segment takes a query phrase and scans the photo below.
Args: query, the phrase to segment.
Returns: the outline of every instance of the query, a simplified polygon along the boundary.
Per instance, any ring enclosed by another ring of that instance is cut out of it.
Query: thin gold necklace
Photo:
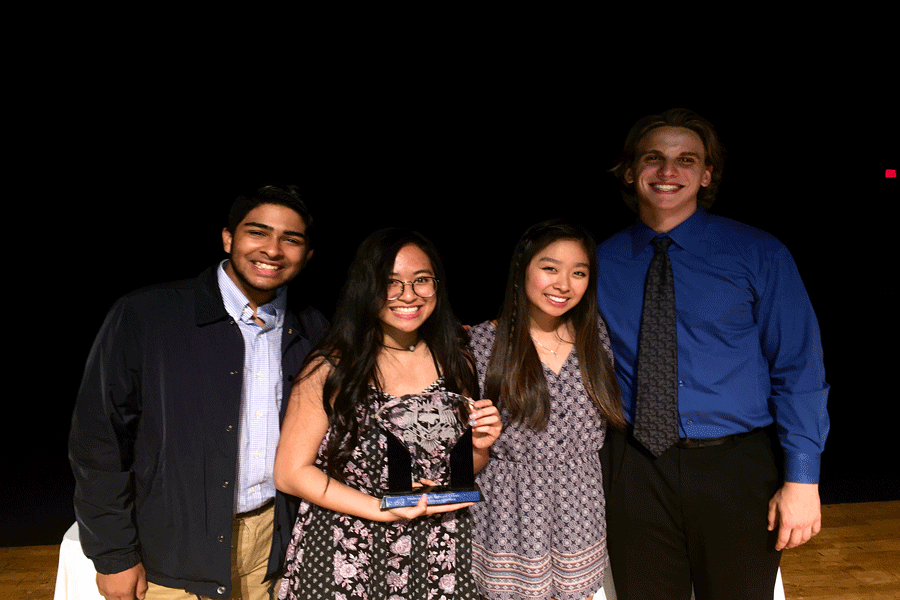
[[[545,346],[538,340],[532,335],[532,340],[536,343],[542,348],[554,355],[558,357],[557,353],[563,341],[561,337],[557,334],[558,343],[555,351]]]

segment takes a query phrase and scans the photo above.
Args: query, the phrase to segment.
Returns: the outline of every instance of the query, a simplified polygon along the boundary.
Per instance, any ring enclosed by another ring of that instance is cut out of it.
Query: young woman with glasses
[[[432,244],[420,235],[400,228],[377,231],[362,243],[352,264],[331,327],[323,342],[313,351],[294,388],[285,419],[275,465],[276,484],[282,491],[299,496],[302,502],[288,553],[281,598],[364,598],[374,600],[414,600],[445,597],[478,599],[471,571],[470,504],[428,505],[424,495],[416,506],[381,510],[381,499],[387,487],[387,439],[383,428],[399,428],[398,436],[438,449],[413,465],[413,475],[424,484],[445,484],[448,473],[442,450],[462,433],[455,406],[448,404],[453,394],[478,395],[478,384],[466,346],[468,337],[450,309],[442,264]],[[489,400],[474,400],[467,416],[472,427],[473,465],[476,472],[487,463],[488,449],[500,432],[499,413]],[[418,418],[383,419],[397,408],[418,413]]]

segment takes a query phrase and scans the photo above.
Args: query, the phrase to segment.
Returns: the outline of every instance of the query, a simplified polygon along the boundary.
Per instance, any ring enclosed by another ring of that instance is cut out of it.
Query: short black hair
[[[228,216],[227,229],[233,236],[237,227],[250,211],[263,204],[272,204],[286,207],[295,211],[303,220],[306,226],[306,243],[309,248],[313,247],[314,220],[306,204],[300,195],[298,186],[292,185],[266,185],[259,188],[255,194],[238,196],[233,203]]]

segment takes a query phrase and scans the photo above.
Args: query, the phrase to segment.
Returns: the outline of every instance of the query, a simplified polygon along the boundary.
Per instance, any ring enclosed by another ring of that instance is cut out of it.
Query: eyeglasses
[[[387,289],[387,300],[390,301],[396,300],[402,296],[405,290],[405,284],[410,282],[414,294],[421,298],[430,298],[435,294],[439,280],[433,277],[419,277],[412,281],[388,280]]]

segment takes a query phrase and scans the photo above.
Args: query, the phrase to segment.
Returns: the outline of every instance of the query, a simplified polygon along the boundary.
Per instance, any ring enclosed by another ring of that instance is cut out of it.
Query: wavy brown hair
[[[668,110],[661,114],[648,115],[636,122],[627,135],[622,152],[617,163],[610,171],[618,180],[624,201],[632,210],[637,211],[638,201],[633,183],[628,183],[625,179],[626,172],[635,166],[637,147],[643,137],[654,129],[665,126],[688,128],[700,137],[705,149],[705,165],[713,167],[710,185],[700,188],[697,198],[698,204],[708,210],[715,200],[722,177],[726,155],[726,150],[712,124],[697,113],[687,109],[676,108]]]

